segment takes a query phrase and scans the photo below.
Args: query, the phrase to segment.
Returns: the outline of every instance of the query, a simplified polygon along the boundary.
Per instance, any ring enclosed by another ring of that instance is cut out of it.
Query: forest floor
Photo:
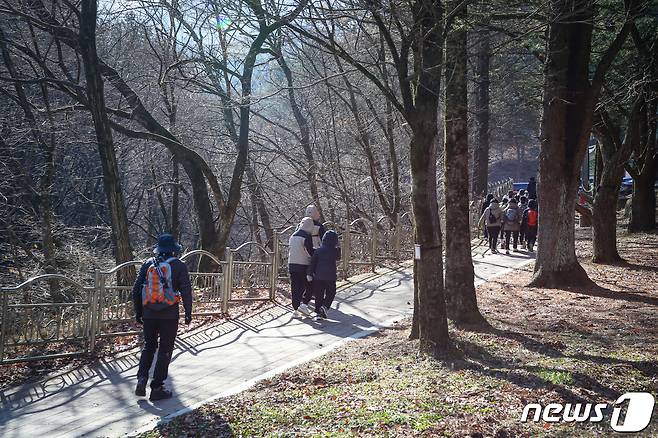
[[[577,234],[577,252],[586,271],[600,287],[574,290],[550,290],[527,287],[533,268],[532,264],[479,286],[477,290],[481,309],[492,327],[473,330],[450,328],[455,352],[442,360],[431,360],[419,355],[417,342],[408,340],[409,321],[402,321],[394,327],[349,343],[318,359],[261,382],[248,391],[207,404],[147,433],[142,437],[229,436],[481,436],[592,436],[611,435],[609,409],[601,423],[520,423],[523,406],[529,403],[608,403],[610,407],[620,395],[632,391],[658,392],[658,243],[657,234],[628,235],[620,232],[620,252],[628,263],[617,266],[601,266],[590,263],[591,247],[588,230],[580,229]],[[658,413],[654,410],[652,422],[642,436],[658,436]]]

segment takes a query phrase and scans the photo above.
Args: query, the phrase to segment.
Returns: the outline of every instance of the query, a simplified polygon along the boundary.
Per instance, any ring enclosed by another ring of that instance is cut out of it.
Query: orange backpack
[[[536,227],[538,222],[538,212],[535,210],[528,210],[527,218],[528,218],[527,222],[528,226],[532,227]]]
[[[142,291],[142,305],[152,310],[158,311],[176,304],[180,301],[180,293],[173,290],[171,262],[177,258],[172,257],[164,261],[160,261],[154,257],[151,264],[147,269],[145,282]]]

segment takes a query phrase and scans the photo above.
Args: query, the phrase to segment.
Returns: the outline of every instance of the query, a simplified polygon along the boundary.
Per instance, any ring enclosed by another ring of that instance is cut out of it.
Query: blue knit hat
[[[154,247],[153,252],[154,254],[169,253],[176,253],[181,252],[182,246],[177,243],[173,235],[169,234],[163,234],[158,237],[158,241],[156,246]]]

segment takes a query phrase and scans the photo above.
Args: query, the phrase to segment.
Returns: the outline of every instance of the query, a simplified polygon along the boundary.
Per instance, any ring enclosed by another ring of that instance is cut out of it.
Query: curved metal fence
[[[83,284],[60,274],[39,275],[13,287],[0,287],[0,364],[63,357],[93,352],[101,338],[139,334],[133,324],[134,314],[132,299],[132,288],[127,281],[146,260],[132,260],[105,271],[98,271]],[[254,242],[247,242],[235,248],[226,248],[223,259],[207,251],[197,250],[186,252],[181,258],[188,266],[193,289],[195,315],[226,314],[231,303],[274,299],[279,280],[287,279],[288,238],[296,231],[292,226],[276,232],[273,241],[264,246]],[[392,218],[386,217],[378,218],[374,224],[370,219],[360,218],[342,223],[326,222],[324,227],[338,232],[342,251],[342,258],[337,269],[344,279],[356,273],[374,270],[384,260],[398,261],[409,258],[413,253],[413,227],[410,213],[405,213]]]

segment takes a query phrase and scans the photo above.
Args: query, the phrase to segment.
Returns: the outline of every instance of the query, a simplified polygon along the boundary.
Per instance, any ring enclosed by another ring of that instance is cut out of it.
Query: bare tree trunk
[[[286,78],[288,89],[288,96],[292,111],[300,131],[300,143],[308,163],[307,177],[309,182],[309,187],[313,201],[319,212],[321,217],[324,217],[320,199],[317,181],[318,167],[314,155],[310,139],[310,132],[308,122],[301,109],[297,101],[294,90],[294,84],[291,70],[288,66],[282,53],[280,53],[277,59],[280,66]]]
[[[253,204],[256,209],[258,216],[260,216],[264,230],[268,247],[273,251],[274,239],[274,232],[272,227],[269,213],[266,206],[262,188],[258,181],[256,173],[253,167],[253,163],[250,162],[246,168],[248,188]]]
[[[474,161],[473,166],[472,194],[475,199],[482,198],[486,195],[488,180],[489,140],[489,121],[490,115],[489,111],[490,61],[490,35],[488,29],[482,29],[477,33],[480,39],[478,47],[478,51],[475,86],[476,86],[475,103],[476,139],[475,148],[473,154]]]
[[[421,351],[432,356],[437,356],[447,351],[450,345],[448,331],[444,287],[441,229],[437,196],[437,166],[438,102],[441,86],[441,66],[443,59],[442,27],[438,25],[443,19],[442,9],[437,2],[416,2],[414,10],[415,21],[419,24],[422,43],[416,53],[422,61],[421,72],[415,98],[415,109],[408,118],[412,133],[410,145],[410,162],[412,177],[412,204],[416,242],[420,246],[421,258],[415,262],[417,266],[415,279],[418,289],[418,314],[420,346]]]
[[[531,285],[538,287],[582,286],[593,284],[576,258],[575,249],[575,211],[580,169],[587,147],[592,127],[592,114],[607,71],[630,31],[630,26],[628,21],[605,52],[595,70],[591,84],[589,80],[592,31],[593,3],[588,0],[552,0],[550,6],[548,45],[544,73],[544,104],[541,125],[540,177],[539,196],[540,209],[539,228],[540,236],[534,277]]]
[[[52,209],[52,195],[51,191],[55,177],[55,146],[54,123],[50,106],[50,101],[46,85],[42,84],[41,89],[50,131],[47,139],[42,133],[35,115],[25,93],[22,83],[17,81],[14,85],[17,101],[23,111],[25,118],[29,125],[31,135],[43,153],[44,171],[40,179],[38,190],[28,184],[27,192],[33,194],[40,214],[40,220],[42,243],[42,248],[44,259],[44,271],[49,274],[57,273],[56,249],[53,235],[52,224],[54,216]],[[0,49],[5,66],[11,78],[18,80],[18,75],[9,51],[5,43],[5,33],[0,29]],[[66,298],[62,293],[57,280],[49,280],[49,292],[54,302],[63,302]]]
[[[638,98],[633,107],[628,118],[625,136],[622,142],[620,128],[612,119],[603,108],[596,111],[596,122],[594,126],[599,142],[599,154],[601,158],[601,170],[592,205],[593,241],[593,262],[598,263],[619,263],[622,259],[617,250],[616,230],[617,226],[616,216],[619,191],[624,173],[624,166],[630,155],[634,143],[638,141],[638,114],[641,108],[642,99]]]
[[[468,186],[469,178],[468,170],[469,158],[467,120],[468,116],[467,89],[467,33],[465,27],[455,27],[449,31],[446,43],[446,58],[445,62],[446,80],[446,87],[444,152],[445,172],[444,176],[446,209],[445,213],[446,229],[445,291],[448,317],[457,323],[467,324],[482,323],[484,319],[478,308],[474,282],[474,271],[471,252],[469,197],[465,196],[463,188]],[[467,11],[465,7],[457,16],[459,26],[463,26],[461,20],[466,20]],[[448,3],[448,11],[458,5],[458,1]]]
[[[79,41],[85,72],[87,96],[94,123],[98,145],[102,163],[104,178],[104,183],[112,225],[112,238],[114,246],[116,262],[119,264],[133,259],[133,252],[130,241],[127,217],[120,182],[119,173],[110,125],[105,107],[104,90],[104,85],[101,77],[96,49],[96,21],[97,7],[96,0],[82,0]],[[130,284],[134,279],[134,269],[122,271],[121,284]]]
[[[171,211],[171,232],[178,242],[180,241],[181,235],[180,212],[179,214],[180,202],[180,192],[179,165],[175,156],[172,156],[172,175],[173,183],[172,188]]]

